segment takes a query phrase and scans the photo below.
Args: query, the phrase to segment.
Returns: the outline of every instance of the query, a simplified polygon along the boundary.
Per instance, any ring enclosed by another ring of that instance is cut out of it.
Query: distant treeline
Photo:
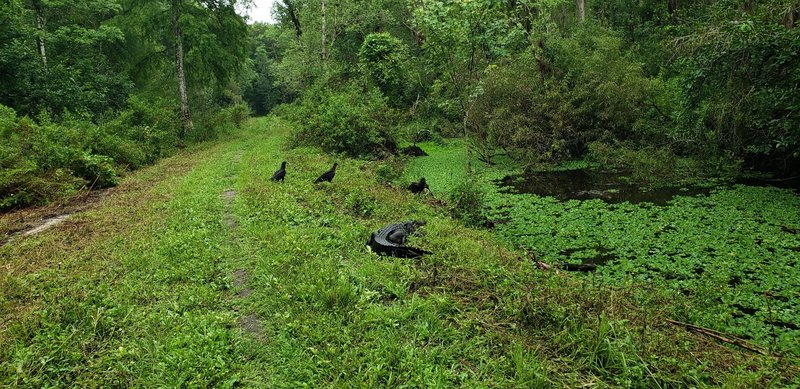
[[[800,28],[796,27],[800,5],[796,0],[682,2],[625,0],[594,1],[572,0],[371,1],[285,0],[276,4],[277,25],[257,25],[252,27],[251,73],[243,93],[255,112],[264,113],[287,101],[277,112],[296,121],[301,128],[296,140],[316,143],[329,150],[358,155],[379,155],[399,140],[417,141],[455,135],[467,137],[476,155],[489,162],[506,155],[525,165],[572,159],[590,159],[610,166],[627,166],[655,176],[682,174],[735,174],[743,167],[767,168],[781,175],[798,168],[800,136]]]

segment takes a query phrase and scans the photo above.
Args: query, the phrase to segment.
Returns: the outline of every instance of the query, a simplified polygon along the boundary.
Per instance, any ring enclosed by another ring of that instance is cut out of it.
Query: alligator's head
[[[409,233],[416,231],[419,227],[426,225],[426,222],[423,220],[410,220],[412,221],[405,222],[403,226]]]

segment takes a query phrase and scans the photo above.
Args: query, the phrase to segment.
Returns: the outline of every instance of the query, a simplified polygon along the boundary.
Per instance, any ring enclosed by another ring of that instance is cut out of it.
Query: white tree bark
[[[321,57],[323,61],[327,61],[328,57],[327,44],[326,8],[326,0],[321,0],[321,40],[322,46],[321,53]]]
[[[45,45],[46,21],[43,10],[41,1],[36,0],[32,3],[34,10],[36,14],[36,24],[37,34],[36,38],[37,50],[42,60],[43,64],[46,69],[47,65],[47,59]]]

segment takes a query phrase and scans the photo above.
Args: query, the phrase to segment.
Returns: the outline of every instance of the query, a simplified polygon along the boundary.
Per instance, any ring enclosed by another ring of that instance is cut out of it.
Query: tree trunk
[[[291,0],[283,0],[283,2],[286,7],[295,30],[296,37],[298,40],[301,38],[302,32],[301,25],[297,15],[296,9],[293,4]]]
[[[43,8],[42,4],[40,0],[34,0],[32,3],[36,16],[36,27],[37,33],[36,40],[37,50],[42,60],[43,64],[46,69],[47,66],[47,59],[45,47],[46,19],[44,15]]]
[[[798,17],[799,12],[800,14],[800,7],[790,6],[784,19],[784,24],[786,28],[791,29],[795,27]]]
[[[676,0],[668,0],[668,13],[671,21],[674,25],[677,21],[677,17],[676,13],[678,6],[678,1]]]
[[[178,4],[173,3],[173,25],[175,37],[176,49],[176,66],[178,82],[178,89],[180,101],[180,111],[183,124],[180,136],[180,140],[184,140],[187,135],[193,131],[193,125],[188,100],[184,63],[184,56],[182,40],[182,31],[179,24],[179,19],[180,13]]]
[[[754,6],[753,0],[745,0],[742,5],[741,7],[743,11],[748,13],[752,13]]]
[[[585,0],[577,0],[578,14],[578,18],[580,23],[586,22],[585,21]]]
[[[321,0],[321,40],[322,46],[321,53],[321,57],[323,61],[327,61],[328,57],[327,46],[326,37],[327,39],[326,22],[326,0]]]

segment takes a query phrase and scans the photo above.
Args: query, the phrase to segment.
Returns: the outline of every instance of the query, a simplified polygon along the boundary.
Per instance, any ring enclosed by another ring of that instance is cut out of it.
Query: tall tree
[[[183,36],[180,24],[181,8],[181,4],[180,0],[173,0],[172,5],[172,9],[173,19],[172,19],[175,43],[175,54],[176,70],[180,103],[180,110],[182,121],[181,139],[185,139],[186,135],[193,131],[193,124],[190,111],[186,83],[186,79],[184,63]]]
[[[291,0],[283,0],[283,3],[289,16],[294,28],[296,37],[299,40],[302,36],[302,28],[298,17],[298,13],[296,8],[294,4]]]
[[[46,19],[43,8],[44,6],[40,0],[32,0],[31,4],[34,10],[36,17],[36,39],[37,49],[42,61],[44,67],[47,68],[47,60],[45,44],[46,34]]]
[[[323,61],[327,61],[328,57],[327,40],[327,29],[326,0],[321,0],[321,57]]]
[[[172,85],[177,91],[182,121],[181,138],[187,138],[195,130],[191,112],[193,97],[205,93],[214,94],[217,99],[239,70],[247,55],[247,28],[242,17],[235,13],[236,6],[242,2],[235,0],[163,0],[157,1],[129,0],[121,23],[133,40],[147,43],[141,45],[138,63],[150,63],[142,67],[152,72],[145,80],[156,80],[155,88],[160,88],[162,84]],[[169,82],[159,78],[171,74]],[[174,69],[174,73],[165,71],[169,68]],[[167,67],[167,57],[172,65]]]

